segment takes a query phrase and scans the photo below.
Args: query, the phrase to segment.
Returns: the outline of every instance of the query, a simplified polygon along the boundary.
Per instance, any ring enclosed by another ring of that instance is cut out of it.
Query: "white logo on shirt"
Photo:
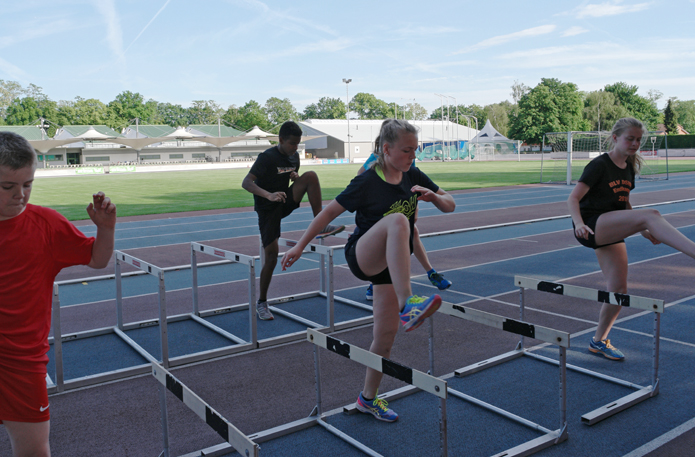
[[[44,407],[42,405],[40,408],[40,412],[44,412],[45,411],[49,408],[50,404]]]

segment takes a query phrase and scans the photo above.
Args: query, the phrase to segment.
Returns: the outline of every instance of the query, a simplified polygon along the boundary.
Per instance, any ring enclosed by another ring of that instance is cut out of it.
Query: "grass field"
[[[101,190],[117,204],[119,216],[128,216],[253,206],[253,196],[240,187],[248,168],[204,171],[183,171],[79,176],[71,177],[40,177],[35,180],[30,203],[54,208],[71,220],[87,219],[85,208],[91,200],[91,194]],[[540,176],[540,161],[521,162],[438,162],[434,163],[424,162],[417,164],[433,181],[446,190],[454,190],[538,183]],[[319,177],[324,200],[332,199],[345,188],[359,167],[354,165],[337,165],[305,166],[299,171],[315,170]],[[670,171],[695,171],[695,160],[673,161],[669,164]],[[579,175],[585,163],[574,165],[575,180]]]

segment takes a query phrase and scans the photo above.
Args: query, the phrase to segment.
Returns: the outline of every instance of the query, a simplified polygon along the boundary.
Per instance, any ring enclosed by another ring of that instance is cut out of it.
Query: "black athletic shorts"
[[[624,239],[616,242],[603,245],[597,245],[595,239],[595,235],[590,233],[588,239],[580,238],[576,236],[575,226],[573,221],[573,233],[578,242],[584,246],[589,248],[596,249],[607,246],[620,243],[624,243]],[[585,217],[582,215],[585,224],[595,233],[595,229],[597,221],[600,215],[596,215]]]
[[[281,220],[293,212],[301,203],[295,202],[292,197],[293,193],[293,186],[290,186],[286,193],[287,197],[284,203],[275,205],[269,209],[256,209],[258,216],[258,221],[262,243],[264,248],[271,244],[281,236]]]
[[[392,282],[388,268],[385,269],[376,275],[372,276],[366,275],[359,267],[356,255],[356,246],[360,236],[351,235],[348,239],[344,250],[347,263],[353,275],[359,279],[370,282],[375,285],[388,284],[392,284]],[[411,255],[413,250],[411,240]]]

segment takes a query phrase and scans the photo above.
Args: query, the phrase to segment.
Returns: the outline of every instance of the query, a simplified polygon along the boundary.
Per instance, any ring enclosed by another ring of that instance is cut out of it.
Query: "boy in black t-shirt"
[[[575,237],[582,245],[594,249],[601,269],[607,282],[608,292],[627,294],[628,263],[624,239],[638,232],[654,244],[664,243],[695,259],[695,244],[672,226],[654,209],[632,209],[629,199],[630,192],[634,187],[634,178],[642,163],[639,153],[642,137],[646,129],[639,120],[632,118],[621,118],[612,128],[613,149],[591,161],[586,167],[575,188],[568,198],[568,205],[573,224]],[[607,336],[620,311],[620,306],[604,304],[600,312],[598,325],[594,336],[589,343],[589,351],[612,360],[624,360],[624,354],[612,345]]]
[[[267,293],[277,261],[278,251],[278,239],[281,233],[281,219],[289,215],[298,207],[305,194],[307,195],[315,217],[322,209],[321,191],[317,174],[312,171],[299,175],[300,160],[296,151],[302,135],[302,130],[296,122],[288,121],[281,126],[279,134],[279,144],[259,154],[254,164],[242,183],[242,187],[254,195],[254,208],[258,215],[264,258],[263,266],[260,275],[260,292],[256,309],[260,319],[265,320],[274,319],[267,305]],[[327,225],[321,232],[320,236],[326,236],[338,233],[343,230],[344,226]]]

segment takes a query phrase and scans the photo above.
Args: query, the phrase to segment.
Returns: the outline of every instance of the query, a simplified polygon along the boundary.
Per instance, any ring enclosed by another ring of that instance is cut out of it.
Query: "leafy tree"
[[[221,117],[223,121],[227,124],[239,129],[240,130],[245,130],[237,125],[240,117],[240,112],[239,108],[235,105],[230,105]]]
[[[518,104],[519,100],[527,93],[529,92],[530,88],[524,84],[519,82],[516,79],[511,87],[512,89],[511,95],[514,105]]]
[[[253,100],[251,100],[239,109],[239,116],[236,123],[242,130],[248,130],[256,126],[257,126],[263,130],[268,130],[270,127],[267,114],[264,108],[257,102]]]
[[[268,118],[269,124],[272,126],[277,126],[289,120],[296,121],[300,119],[300,116],[288,98],[282,99],[271,97],[266,102],[264,108]]]
[[[542,143],[543,133],[555,131],[584,130],[587,125],[582,116],[583,104],[582,97],[574,83],[564,83],[556,79],[543,78],[537,86],[520,98],[517,111],[512,114],[508,133],[511,138],[525,141],[532,144]]]
[[[672,106],[672,101],[673,100],[669,99],[665,108],[664,113],[664,123],[667,134],[678,134],[678,120],[677,115],[674,110]]]
[[[584,99],[583,117],[586,122],[589,130],[610,130],[612,126],[618,119],[629,116],[627,109],[622,105],[618,103],[614,94],[603,90],[589,92]]]
[[[413,103],[408,103],[403,107],[405,111],[405,118],[409,120],[423,120],[427,119],[427,110],[423,106],[416,102],[411,102]]]
[[[344,119],[346,116],[346,105],[340,98],[322,97],[317,103],[308,105],[304,108],[303,117],[305,119]]]
[[[156,124],[164,124],[175,128],[179,126],[186,126],[190,124],[189,117],[189,111],[181,106],[182,105],[167,103],[157,103],[156,111],[151,123]]]
[[[513,106],[509,101],[506,100],[498,103],[487,105],[483,108],[486,114],[487,119],[489,119],[492,125],[496,128],[498,132],[506,137],[509,129],[509,116]]]
[[[350,111],[357,113],[359,119],[385,119],[394,116],[394,110],[384,101],[371,94],[365,93],[357,93],[350,102]]]
[[[638,119],[645,123],[648,129],[652,130],[656,129],[657,125],[661,119],[660,113],[656,105],[656,101],[641,96],[637,94],[638,87],[629,85],[623,81],[617,83],[605,86],[605,90],[614,94],[618,102],[627,109],[629,115]]]
[[[217,103],[212,100],[194,100],[187,111],[189,124],[212,124],[217,122],[218,117],[220,117],[224,111]]]
[[[511,118],[509,133],[510,138],[522,140],[530,144],[538,144],[542,142],[543,135],[548,132],[559,131],[563,131],[559,119],[559,109],[557,105],[554,101],[554,96],[549,87],[541,84],[532,89],[519,100],[517,114]]]
[[[691,134],[695,134],[695,100],[680,101],[675,97],[671,99],[673,111],[676,115],[678,122],[683,128],[685,130]]]
[[[31,97],[25,97],[20,99],[16,98],[7,109],[6,121],[8,125],[27,125],[34,122],[41,117],[48,119],[55,119],[57,112],[57,103],[47,99],[41,100],[37,100]]]
[[[0,79],[0,120],[4,120],[7,115],[7,109],[14,100],[25,94],[25,90],[21,85],[21,84],[15,81],[5,81]]]
[[[158,103],[152,99],[146,102],[141,94],[128,91],[124,91],[116,96],[116,98],[107,105],[108,111],[108,116],[107,125],[112,128],[117,129],[131,124],[134,118],[138,118],[142,124],[151,123],[156,116]]]

